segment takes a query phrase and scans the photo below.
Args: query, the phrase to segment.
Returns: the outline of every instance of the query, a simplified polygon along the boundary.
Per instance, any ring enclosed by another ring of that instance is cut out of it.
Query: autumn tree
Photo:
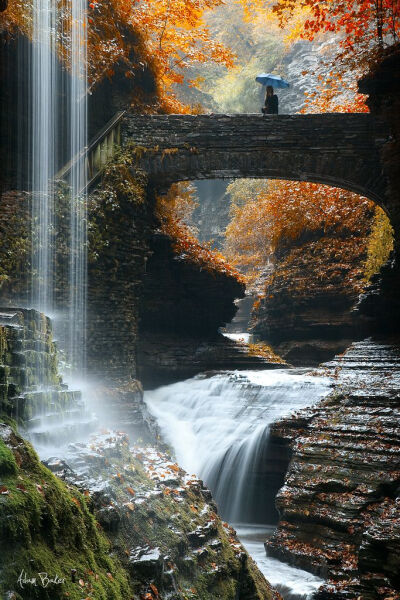
[[[226,231],[226,251],[228,258],[243,267],[256,271],[274,258],[302,242],[323,237],[340,237],[348,239],[357,237],[361,227],[372,217],[374,207],[372,202],[353,193],[337,188],[305,182],[270,181],[267,188],[255,194],[248,195],[244,190],[246,183],[241,185],[240,201],[235,201],[232,206],[232,220]],[[236,197],[238,184],[234,183],[227,189]]]
[[[317,34],[326,32],[335,33],[340,36],[340,45],[342,49],[341,58],[346,58],[351,60],[353,64],[359,64],[363,61],[367,62],[377,56],[382,48],[398,41],[400,30],[400,3],[396,0],[350,0],[346,2],[339,0],[300,0],[296,3],[292,0],[275,0],[273,10],[279,18],[282,24],[286,24],[293,14],[294,10],[303,9],[305,14],[301,35],[304,39],[313,40]]]
[[[87,20],[81,24],[71,23],[70,3],[65,0],[57,0],[58,16],[57,34],[60,54],[68,65],[68,46],[70,37],[69,32],[72,26],[88,27],[88,67],[91,85],[104,77],[112,76],[114,65],[118,62],[126,65],[125,77],[134,78],[136,70],[144,67],[144,61],[151,61],[158,82],[160,95],[165,98],[165,108],[172,110],[184,109],[175,98],[172,90],[174,84],[183,82],[187,68],[193,64],[213,62],[230,67],[233,63],[233,54],[222,44],[212,39],[203,18],[204,13],[220,6],[223,0],[159,0],[93,0],[88,3]],[[25,0],[14,0],[5,12],[0,14],[0,28],[7,31],[20,30],[27,36],[32,36],[32,3]],[[136,34],[136,44],[139,50],[133,57],[132,50],[132,36],[127,33]]]
[[[213,249],[211,243],[200,243],[196,236],[196,229],[189,223],[191,215],[197,203],[196,189],[192,184],[183,182],[172,185],[167,194],[157,197],[156,214],[160,224],[160,231],[171,239],[172,245],[177,256],[188,260],[203,269],[233,276],[239,281],[244,282],[244,277],[228,262],[223,254]]]

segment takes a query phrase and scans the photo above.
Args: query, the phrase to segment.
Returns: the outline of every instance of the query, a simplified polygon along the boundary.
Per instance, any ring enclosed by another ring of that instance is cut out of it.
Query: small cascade
[[[165,439],[174,449],[179,463],[189,472],[200,476],[212,491],[223,517],[230,522],[266,522],[256,507],[259,488],[269,484],[263,479],[262,464],[268,449],[269,426],[281,417],[316,402],[330,391],[330,380],[307,375],[300,370],[276,369],[263,371],[249,371],[220,374],[210,377],[199,377],[144,393],[145,401],[152,415],[156,418]]]

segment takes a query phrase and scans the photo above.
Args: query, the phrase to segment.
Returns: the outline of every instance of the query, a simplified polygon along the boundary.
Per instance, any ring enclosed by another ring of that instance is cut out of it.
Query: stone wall
[[[122,193],[114,195],[102,194],[101,189],[99,194],[95,193],[91,200],[90,207],[91,228],[89,249],[90,255],[88,278],[88,369],[90,374],[101,378],[114,379],[136,377],[136,347],[138,335],[139,305],[142,292],[147,259],[151,253],[148,244],[153,225],[151,202],[144,202],[137,198],[128,198]]]

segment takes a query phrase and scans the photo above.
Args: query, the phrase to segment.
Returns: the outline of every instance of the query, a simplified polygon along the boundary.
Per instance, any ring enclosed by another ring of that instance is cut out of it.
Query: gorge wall
[[[398,510],[400,482],[399,459],[400,441],[398,433],[399,371],[400,357],[398,345],[367,340],[353,344],[345,354],[325,366],[335,381],[334,391],[315,407],[303,411],[289,419],[274,424],[271,433],[273,439],[290,445],[293,453],[284,484],[277,496],[276,503],[280,516],[278,528],[272,539],[266,542],[267,552],[329,579],[317,596],[321,600],[340,598],[374,600],[397,596],[400,583],[400,536]]]
[[[380,115],[391,127],[391,136],[382,149],[382,160],[383,168],[389,184],[386,196],[386,201],[388,208],[393,216],[392,223],[395,230],[395,248],[390,261],[373,280],[370,287],[362,298],[358,308],[368,327],[374,331],[386,331],[390,333],[399,328],[399,321],[400,301],[398,292],[400,279],[399,254],[399,241],[400,189],[400,177],[399,172],[400,152],[400,43],[388,50],[382,61],[367,75],[359,82],[359,91],[368,95],[368,105],[372,114]]]
[[[190,377],[202,371],[233,368],[255,368],[269,364],[261,358],[248,355],[247,349],[225,338],[217,330],[231,321],[237,309],[233,299],[244,297],[245,286],[232,274],[222,271],[214,265],[201,262],[174,249],[174,240],[162,233],[154,232],[149,242],[151,255],[147,263],[140,305],[140,322],[138,338],[138,374],[145,387],[153,387]]]

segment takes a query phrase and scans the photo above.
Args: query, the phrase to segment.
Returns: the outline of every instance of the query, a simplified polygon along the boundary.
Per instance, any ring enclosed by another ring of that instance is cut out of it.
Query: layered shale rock
[[[272,435],[292,448],[292,456],[284,486],[280,491],[276,501],[280,516],[279,526],[273,538],[266,542],[267,552],[327,578],[329,582],[317,597],[322,599],[341,597],[368,600],[396,597],[399,591],[400,561],[399,497],[400,485],[400,446],[399,425],[400,379],[399,375],[400,351],[398,346],[367,341],[353,344],[346,354],[326,366],[337,383],[332,394],[316,406],[273,426]]]

